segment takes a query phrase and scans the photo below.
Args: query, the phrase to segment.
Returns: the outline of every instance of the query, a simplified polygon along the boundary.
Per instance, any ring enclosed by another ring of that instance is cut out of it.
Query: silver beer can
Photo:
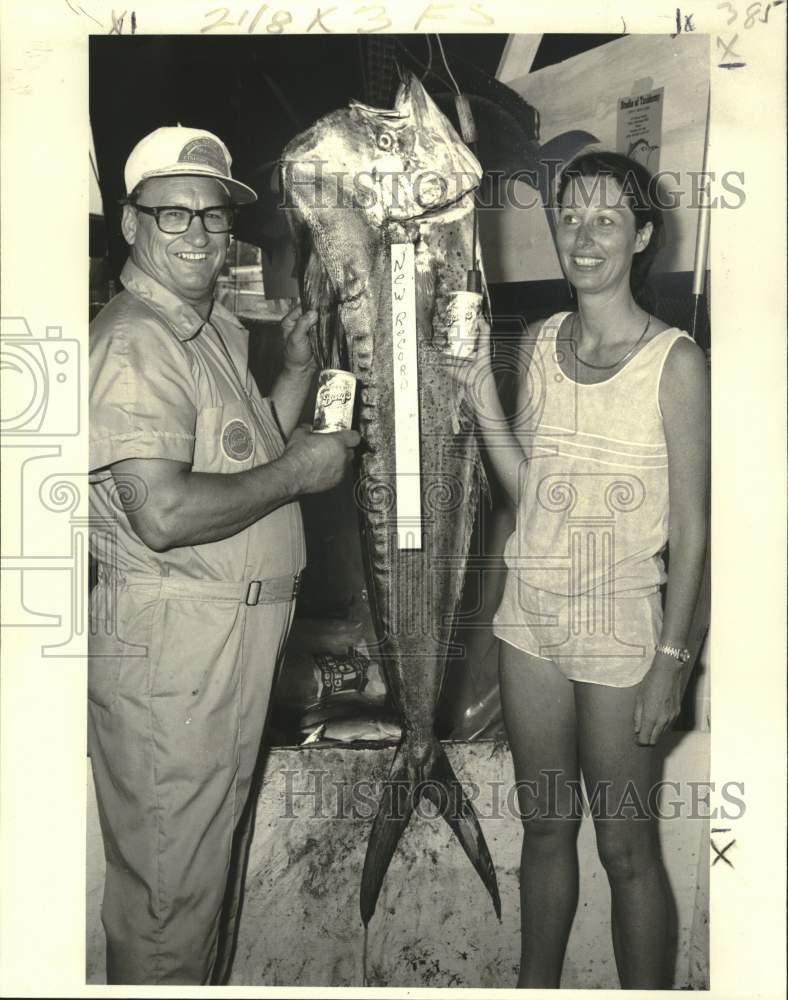
[[[473,360],[477,352],[479,330],[478,325],[482,310],[482,294],[471,291],[456,291],[449,294],[444,318],[447,340],[446,353],[456,359],[467,361]]]
[[[312,430],[317,433],[326,433],[351,429],[353,414],[356,384],[355,376],[345,371],[336,369],[324,369],[319,375],[316,402]]]

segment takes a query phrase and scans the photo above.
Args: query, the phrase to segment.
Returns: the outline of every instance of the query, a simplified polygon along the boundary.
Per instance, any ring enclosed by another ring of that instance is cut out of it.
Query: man
[[[224,261],[236,206],[256,200],[255,192],[231,177],[231,156],[219,138],[202,130],[167,126],[142,139],[127,159],[122,230],[131,252],[120,278],[124,287],[91,324],[91,517],[98,582],[92,594],[89,681],[89,742],[107,865],[102,917],[107,937],[107,977],[109,983],[202,984],[226,979],[240,895],[239,852],[250,839],[253,811],[249,795],[275,673],[288,633],[305,552],[298,497],[339,483],[359,436],[355,432],[315,435],[296,427],[315,369],[307,333],[316,316],[295,310],[284,320],[284,369],[267,400],[260,396],[247,366],[247,332],[212,296]]]

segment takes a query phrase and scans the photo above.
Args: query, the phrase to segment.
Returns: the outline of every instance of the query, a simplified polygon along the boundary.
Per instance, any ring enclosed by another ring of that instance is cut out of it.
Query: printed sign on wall
[[[617,104],[617,150],[634,159],[653,172],[658,171],[662,138],[662,119],[664,88],[660,87],[642,94],[619,98]]]

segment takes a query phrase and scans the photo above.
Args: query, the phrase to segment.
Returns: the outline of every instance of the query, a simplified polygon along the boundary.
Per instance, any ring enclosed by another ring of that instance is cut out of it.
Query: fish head
[[[380,109],[357,102],[325,115],[288,144],[281,156],[281,187],[296,248],[297,267],[304,306],[317,309],[321,317],[317,357],[330,359],[332,367],[344,367],[341,343],[359,341],[348,330],[372,330],[377,326],[380,297],[375,291],[382,279],[385,242],[417,241],[421,226],[458,212],[468,214],[472,192],[480,185],[482,167],[415,76],[409,75],[400,86],[393,108]],[[343,334],[339,335],[328,313],[336,311]]]
[[[350,109],[367,128],[369,148],[369,170],[377,204],[373,206],[380,221],[402,222],[437,213],[454,205],[480,185],[482,169],[477,159],[464,144],[448,120],[413,74],[409,74],[399,87],[393,110],[377,109],[354,102]]]
[[[380,109],[353,100],[348,107],[326,115],[288,145],[282,159],[284,188],[295,193],[301,202],[307,197],[319,215],[332,208],[362,212],[373,226],[419,219],[451,207],[481,184],[482,167],[415,76],[411,74],[400,85],[393,108]]]

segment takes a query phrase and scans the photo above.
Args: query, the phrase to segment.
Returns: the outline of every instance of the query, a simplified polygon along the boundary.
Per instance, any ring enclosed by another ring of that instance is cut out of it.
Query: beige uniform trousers
[[[203,984],[222,981],[229,973],[246,855],[252,833],[256,795],[251,794],[272,685],[293,613],[294,577],[251,583],[201,582],[172,578],[101,579],[91,595],[92,628],[89,697],[89,742],[107,865],[102,918],[107,938],[107,978],[111,984]],[[102,634],[101,625],[114,604],[117,626],[112,635]]]

